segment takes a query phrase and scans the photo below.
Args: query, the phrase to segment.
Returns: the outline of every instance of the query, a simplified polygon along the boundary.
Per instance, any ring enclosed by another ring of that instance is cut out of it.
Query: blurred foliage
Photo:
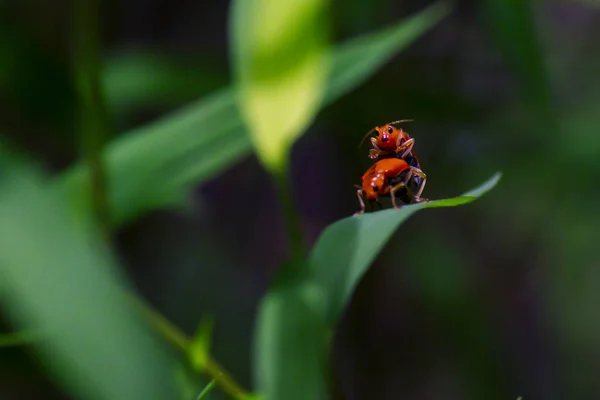
[[[104,157],[109,183],[108,195],[113,223],[119,225],[155,208],[180,206],[185,203],[185,195],[193,185],[198,185],[248,155],[251,149],[249,139],[244,127],[231,89],[221,89],[215,93],[148,125],[126,132],[108,144]],[[331,103],[365,80],[396,52],[403,48],[439,20],[447,10],[444,6],[438,5],[414,17],[407,22],[381,32],[351,40],[339,46],[332,55],[333,62],[331,78],[327,87],[326,104]],[[73,206],[79,209],[89,204],[88,191],[89,185],[87,167],[78,164],[62,174],[58,183],[74,202]],[[114,76],[109,82],[118,86],[122,79]],[[108,93],[114,92],[117,87],[108,87]],[[131,71],[122,71],[127,76],[132,75]],[[156,76],[150,82],[156,81],[160,77]]]
[[[0,21],[0,84],[3,106],[2,142],[13,146],[0,157],[0,299],[9,334],[0,336],[0,346],[34,343],[30,350],[72,398],[197,398],[210,383],[211,376],[196,376],[210,351],[244,383],[265,389],[276,398],[317,397],[328,390],[339,390],[347,398],[545,398],[597,398],[600,391],[597,378],[600,323],[596,316],[600,279],[596,238],[600,221],[597,211],[599,99],[598,2],[458,1],[450,16],[447,4],[437,4],[402,19],[423,7],[422,1],[331,3],[329,23],[332,38],[357,37],[332,46],[328,78],[321,88],[322,102],[307,102],[293,139],[312,126],[294,147],[291,177],[304,233],[316,244],[307,262],[285,263],[265,296],[266,278],[281,258],[279,231],[273,227],[280,210],[258,165],[253,162],[251,141],[236,102],[237,86],[229,86],[225,45],[225,28],[226,5],[215,2],[198,5],[135,1],[116,8],[107,4],[102,17],[106,27],[103,83],[109,108],[118,128],[103,154],[109,180],[108,193],[112,225],[131,242],[117,235],[115,248],[108,248],[91,224],[88,169],[77,153],[82,132],[74,124],[77,102],[69,64],[64,11],[32,1],[3,3]],[[368,163],[365,149],[355,150],[361,135],[374,124],[398,118],[415,118],[410,130],[428,178],[427,198],[443,198],[503,170],[502,184],[485,201],[449,211],[434,209],[405,221],[419,206],[349,218],[322,228],[356,209],[352,187]],[[120,291],[130,286],[118,270],[126,267],[137,285],[192,330],[212,297],[230,306],[214,317],[232,331],[197,334],[195,368],[170,354],[131,310]],[[0,348],[0,397],[12,399],[30,385],[41,398],[49,389],[18,349]],[[251,313],[258,299],[248,292],[262,295],[252,338],[240,312]],[[295,61],[294,46],[308,43],[274,36],[269,40],[285,42],[283,59]],[[203,225],[203,231],[173,231],[165,219]],[[233,26],[245,41],[243,23],[276,29],[262,17]],[[146,244],[146,258],[130,261],[136,241]],[[266,71],[284,75],[291,65],[269,62]],[[148,270],[148,260],[159,254],[162,276]],[[254,338],[255,365],[246,362]],[[224,398],[224,394],[212,389],[204,398]],[[166,284],[178,300],[163,298]],[[61,170],[56,175],[43,176],[42,169]],[[179,396],[171,394],[171,379],[178,385]],[[176,216],[163,210],[189,210]],[[28,161],[15,160],[17,149]]]
[[[2,305],[17,326],[38,331],[42,336],[35,342],[45,366],[74,397],[94,399],[142,399],[155,396],[170,398],[175,394],[167,377],[174,361],[161,344],[138,319],[122,292],[122,279],[112,259],[89,221],[80,219],[73,221],[69,210],[61,198],[48,188],[48,182],[29,168],[6,164],[0,183],[0,217],[2,221],[0,233],[0,270],[2,277]]]
[[[329,71],[328,14],[328,0],[308,0],[291,7],[286,2],[262,0],[243,1],[233,1],[230,23],[230,44],[232,55],[233,69],[236,73],[236,83],[239,93],[239,104],[245,123],[248,127],[259,158],[271,172],[280,174],[285,169],[293,142],[303,133],[319,109]]]

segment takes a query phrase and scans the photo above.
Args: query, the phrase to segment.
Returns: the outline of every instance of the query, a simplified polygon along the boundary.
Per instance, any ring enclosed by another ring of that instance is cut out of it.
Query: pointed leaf
[[[419,210],[427,208],[450,207],[469,203],[491,190],[497,183],[500,178],[500,174],[496,174],[481,186],[458,197],[432,201],[425,203],[404,206],[399,209],[389,209],[346,218],[331,225],[324,231],[318,240],[310,256],[310,267],[316,282],[327,295],[327,305],[326,320],[329,325],[333,325],[351,296],[354,289],[372,262],[391,236],[406,219]]]

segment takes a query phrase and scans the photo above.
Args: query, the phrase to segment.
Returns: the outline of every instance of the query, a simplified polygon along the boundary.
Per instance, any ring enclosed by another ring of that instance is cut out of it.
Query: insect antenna
[[[360,148],[364,142],[367,137],[375,130],[375,127],[373,128],[366,133],[360,142],[358,146],[358,148]]]
[[[408,122],[412,122],[415,120],[411,119],[404,119],[402,120],[395,121],[393,122],[389,122],[388,125],[398,124],[401,123]]]

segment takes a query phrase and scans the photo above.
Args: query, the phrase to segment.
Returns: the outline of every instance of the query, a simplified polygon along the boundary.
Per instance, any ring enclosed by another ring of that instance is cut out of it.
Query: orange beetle
[[[419,199],[426,183],[426,176],[422,171],[420,162],[417,156],[413,150],[414,140],[403,130],[392,126],[395,124],[412,121],[414,120],[406,119],[388,123],[371,129],[362,140],[361,145],[367,136],[374,132],[376,136],[369,138],[374,148],[369,151],[369,158],[373,159],[394,157],[406,161],[414,170],[421,172],[414,179],[414,183],[419,187],[418,192],[415,197]]]
[[[401,129],[393,126],[395,124],[414,121],[409,119],[405,119],[388,123],[384,125],[375,127],[368,132],[363,138],[360,144],[374,131],[376,136],[369,138],[373,146],[369,153],[369,158],[375,159],[381,156],[390,156],[392,155],[402,159],[407,155],[412,153],[412,148],[414,145],[414,139]]]
[[[381,208],[381,204],[378,202],[379,197],[390,196],[394,208],[400,208],[396,203],[396,196],[399,196],[403,202],[408,203],[413,202],[421,202],[426,200],[420,198],[421,187],[417,195],[413,196],[409,195],[409,184],[417,178],[424,179],[424,173],[418,169],[413,167],[403,160],[396,158],[386,158],[376,162],[362,175],[362,186],[357,191],[357,196],[362,209],[354,214],[359,215],[364,213],[366,208],[363,199],[364,196],[369,202],[376,202]]]

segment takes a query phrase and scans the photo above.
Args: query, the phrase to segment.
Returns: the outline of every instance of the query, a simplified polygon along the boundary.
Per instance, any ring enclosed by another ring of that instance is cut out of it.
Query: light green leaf
[[[113,224],[119,225],[129,222],[142,213],[156,209],[180,205],[190,188],[201,183],[224,170],[248,155],[252,147],[235,102],[232,89],[223,89],[158,121],[131,131],[110,142],[104,155],[109,183],[109,202],[112,212]],[[443,2],[389,28],[351,40],[341,45],[334,51],[332,70],[324,104],[330,104],[349,91],[364,82],[397,52],[412,42],[449,12]],[[59,177],[57,184],[59,190],[68,193],[74,207],[86,212],[90,203],[88,195],[89,180],[86,165],[78,164]]]
[[[77,227],[72,223],[66,203],[34,172],[11,166],[0,173],[0,273],[2,289],[0,304],[18,329],[44,333],[33,344],[46,368],[72,397],[96,400],[146,400],[152,398],[174,398],[175,392],[169,381],[169,371],[174,361],[156,338],[148,332],[123,294],[124,279],[119,274],[110,255],[102,244],[89,219],[79,219]]]
[[[327,295],[327,305],[326,320],[329,325],[333,325],[347,303],[354,289],[372,262],[391,236],[406,219],[419,210],[427,208],[450,207],[469,203],[486,193],[496,185],[500,178],[500,173],[496,175],[479,187],[458,197],[432,201],[425,203],[404,206],[399,209],[389,209],[346,218],[331,225],[324,231],[318,240],[310,256],[310,267],[315,281]]]
[[[327,7],[328,0],[308,0],[292,3],[276,0],[234,0],[230,20],[232,60],[239,89],[239,102],[243,117],[250,130],[253,143],[262,162],[271,171],[281,171],[294,141],[305,130],[319,109],[327,77],[329,60]]]

